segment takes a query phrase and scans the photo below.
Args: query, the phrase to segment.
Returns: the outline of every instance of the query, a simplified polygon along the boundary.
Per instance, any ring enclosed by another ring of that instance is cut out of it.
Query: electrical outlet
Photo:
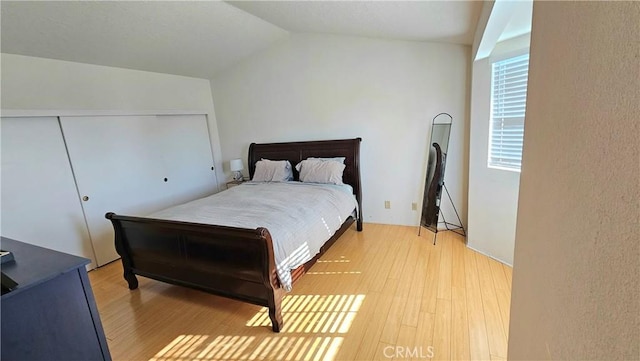
[[[411,206],[412,210],[415,211],[417,210],[417,203],[415,202],[413,202]]]
[[[388,201],[385,201],[384,206],[385,204],[385,209],[390,209],[390,201],[386,200]]]

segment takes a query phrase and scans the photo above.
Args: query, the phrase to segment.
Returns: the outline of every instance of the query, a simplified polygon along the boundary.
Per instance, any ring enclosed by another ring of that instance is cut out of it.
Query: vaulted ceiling
[[[265,48],[295,32],[309,32],[415,41],[432,41],[471,45],[482,5],[479,1],[208,1],[4,1],[0,3],[1,49],[3,53],[9,53],[204,78],[208,78],[246,57]]]
[[[446,42],[461,44],[471,44],[482,5],[481,1],[266,1],[238,1],[229,3],[258,17],[289,31],[298,32],[325,33],[405,40]]]

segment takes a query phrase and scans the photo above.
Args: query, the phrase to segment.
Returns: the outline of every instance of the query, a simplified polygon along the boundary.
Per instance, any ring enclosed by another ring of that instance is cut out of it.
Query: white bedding
[[[318,253],[321,247],[340,227],[347,217],[357,210],[357,202],[349,185],[337,185],[294,182],[263,183],[246,182],[240,185],[219,193],[160,211],[147,216],[153,218],[200,223],[254,229],[262,226],[268,229],[272,237],[278,276],[285,290],[290,291],[292,286],[290,270],[294,269],[311,259]]]

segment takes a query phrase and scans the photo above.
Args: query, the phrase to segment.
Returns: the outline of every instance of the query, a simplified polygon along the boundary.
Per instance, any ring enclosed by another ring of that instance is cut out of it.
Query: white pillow
[[[297,164],[296,168],[300,174],[299,179],[303,182],[315,183],[344,184],[342,178],[345,165],[337,161],[333,160],[306,159]]]
[[[285,160],[278,161],[274,161],[266,159],[263,159],[256,162],[256,167],[252,181],[261,182],[280,182],[293,180],[293,176],[292,167],[289,161]]]

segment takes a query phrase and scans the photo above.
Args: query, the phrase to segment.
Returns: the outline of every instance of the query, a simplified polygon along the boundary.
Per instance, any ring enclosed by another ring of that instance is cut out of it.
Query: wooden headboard
[[[248,162],[250,177],[253,178],[256,162],[261,159],[278,160],[287,160],[292,164],[295,181],[299,179],[298,173],[294,167],[301,161],[310,157],[345,157],[345,168],[343,174],[343,182],[352,186],[357,200],[359,209],[358,228],[360,230],[362,226],[362,201],[360,167],[359,153],[361,138],[353,139],[331,140],[296,142],[273,143],[252,143],[249,148]]]

